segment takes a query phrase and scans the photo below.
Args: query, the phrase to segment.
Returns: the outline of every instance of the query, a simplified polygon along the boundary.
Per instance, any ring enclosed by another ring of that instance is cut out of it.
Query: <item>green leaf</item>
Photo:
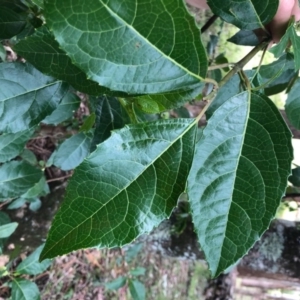
[[[125,285],[127,281],[127,278],[123,276],[121,276],[112,281],[107,283],[105,283],[105,287],[110,290],[117,290]]]
[[[18,278],[14,278],[12,284],[12,292],[11,297],[12,295],[12,300],[40,300],[40,293],[38,288],[36,284],[35,283],[25,279]]]
[[[288,118],[291,123],[295,128],[300,129],[300,93],[299,95],[300,87],[300,79],[297,79],[296,83],[294,84],[289,93],[288,96],[285,106],[285,110]]]
[[[12,235],[16,228],[17,228],[18,224],[19,223],[13,222],[11,223],[9,223],[4,225],[0,225],[0,239],[6,238]]]
[[[44,244],[40,246],[24,260],[19,264],[16,270],[18,274],[22,274],[37,275],[42,273],[51,265],[51,261],[50,259],[44,260],[40,263],[39,261],[39,257],[41,253],[44,246]]]
[[[129,280],[129,288],[131,295],[134,300],[142,300],[146,299],[146,293],[144,284],[137,280]]]
[[[0,93],[0,132],[14,133],[32,128],[53,112],[67,91],[68,86],[57,80],[44,75],[28,64],[18,63],[0,63],[0,84],[1,88]]]
[[[90,152],[91,143],[92,137],[90,133],[81,132],[81,133],[75,135],[70,138],[65,140],[59,147],[57,151],[55,151],[49,159],[55,166],[63,170],[71,170],[75,168],[87,157]]]
[[[235,35],[228,39],[228,41],[237,45],[250,46],[255,46],[259,44],[259,40],[256,34],[251,30],[240,30],[240,31],[235,34]]]
[[[6,57],[7,55],[6,50],[2,44],[0,42],[0,58],[2,61],[6,61]]]
[[[93,127],[95,123],[96,117],[95,113],[91,113],[85,120],[81,127],[79,131],[82,132],[86,132],[90,131]]]
[[[289,180],[294,186],[299,187],[300,187],[300,167],[298,167],[293,169],[292,170],[292,174],[289,178]]]
[[[72,85],[75,89],[88,94],[95,95],[106,93],[106,94],[111,92],[107,89],[102,87],[97,83],[87,79],[85,73],[73,64],[71,60],[61,48],[45,25],[36,30],[35,34],[25,39],[21,40],[18,44],[13,47],[15,51],[42,72],[49,75],[67,82]]]
[[[295,69],[298,70],[300,69],[300,38],[297,34],[295,27],[295,21],[293,16],[290,21],[289,25],[284,35],[276,46],[272,47],[269,51],[273,53],[275,57],[280,57],[285,50],[290,46],[290,42],[292,43],[295,62]]]
[[[192,88],[189,89],[176,91],[153,95],[145,95],[134,98],[137,106],[143,111],[147,113],[157,113],[165,111],[171,109],[180,107],[186,103],[186,102],[196,98],[201,94],[205,84],[201,82],[201,83],[197,84]]]
[[[103,95],[99,97],[91,97],[89,99],[96,116],[96,122],[94,135],[91,148],[93,150],[95,150],[96,146],[105,140],[111,135],[111,131],[114,130],[119,129],[125,126],[125,124],[130,122],[128,116],[123,108],[117,98],[112,97]]]
[[[251,30],[265,27],[262,25],[266,24],[272,20],[276,13],[279,5],[279,0],[267,0],[263,1],[259,0],[238,0],[234,1],[212,0],[207,0],[207,2],[214,14],[218,15],[224,20],[229,23],[233,24],[241,29],[247,30]]]
[[[68,92],[63,98],[57,108],[53,111],[51,115],[47,116],[42,122],[46,124],[50,124],[57,125],[71,118],[74,114],[74,113],[78,108],[80,104],[80,100],[78,96],[71,92]]]
[[[43,0],[31,0],[33,3],[42,9],[44,9],[44,5]]]
[[[20,154],[23,150],[25,145],[34,132],[33,130],[24,130],[26,131],[22,131],[15,133],[11,134],[13,133],[4,134],[0,135],[0,163],[2,163],[10,160]]]
[[[38,211],[41,208],[42,204],[41,200],[38,198],[30,198],[29,200],[28,198],[29,205],[29,209],[34,212]]]
[[[0,18],[0,39],[9,39],[21,32],[24,28],[26,24],[26,15],[24,15],[14,11],[15,6],[9,7],[7,7],[1,3]]]
[[[177,202],[178,197],[184,190],[193,155],[196,130],[195,119],[173,119],[127,126],[120,130],[114,132],[111,137],[101,144],[97,148],[75,171],[68,185],[65,199],[52,224],[41,259],[48,258],[67,253],[73,250],[90,247],[111,247],[120,246],[130,243],[141,234],[149,232],[163,220],[170,215]]]
[[[20,155],[21,158],[25,161],[31,164],[32,165],[36,165],[38,164],[37,159],[35,155],[32,151],[28,149],[24,149],[24,150]]]
[[[131,275],[136,276],[141,276],[145,275],[146,269],[142,267],[138,267],[129,271]]]
[[[42,171],[36,168],[25,162],[21,161],[11,161],[0,166],[0,200],[4,200],[8,198],[14,198],[19,196],[23,194],[41,179],[42,175]]]
[[[274,104],[266,97],[260,94],[251,94],[243,92],[225,101],[213,114],[203,132],[201,139],[197,142],[194,160],[188,180],[188,191],[195,228],[200,242],[201,248],[204,252],[213,276],[217,276],[223,271],[234,264],[247,253],[268,227],[276,212],[287,185],[292,157],[291,134]]]
[[[128,263],[130,263],[133,259],[137,257],[138,253],[142,250],[143,246],[143,244],[141,243],[137,243],[132,245],[126,250],[125,255],[125,261]]]
[[[65,0],[63,6],[59,0],[52,0],[45,3],[45,14],[47,23],[54,34],[61,47],[78,67],[86,73],[89,78],[112,90],[117,90],[132,94],[153,94],[185,89],[198,83],[206,76],[207,68],[207,58],[200,37],[199,30],[195,24],[194,18],[189,14],[182,0],[170,0],[166,1],[156,0],[137,1],[133,0],[122,2],[116,0],[108,1],[102,1],[87,0],[83,8],[81,1],[77,0]]]
[[[13,209],[17,209],[21,207],[26,203],[26,199],[25,199],[21,197],[19,198],[18,198],[12,201],[7,208],[7,209],[11,210]]]
[[[40,180],[24,193],[21,197],[26,199],[31,198],[39,197],[41,196],[45,196],[50,193],[50,190],[48,184],[47,184],[45,176],[42,176]]]
[[[0,212],[0,226],[3,225],[10,223],[11,220],[10,220],[9,216],[5,213],[1,211]],[[4,239],[0,239],[0,254],[3,254],[3,250],[5,243],[7,239],[5,237]]]

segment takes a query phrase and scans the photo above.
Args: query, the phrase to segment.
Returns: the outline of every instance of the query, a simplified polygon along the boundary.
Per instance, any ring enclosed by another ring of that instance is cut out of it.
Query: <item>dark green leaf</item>
[[[129,280],[129,288],[131,295],[134,300],[142,300],[146,299],[146,293],[144,284],[137,280]]]
[[[0,39],[9,39],[22,31],[26,24],[26,16],[18,13],[16,12],[12,9],[5,6],[1,5],[0,14]]]
[[[184,190],[186,181],[193,155],[196,130],[195,119],[174,119],[134,125],[130,125],[113,133],[111,137],[101,144],[97,148],[75,171],[68,185],[65,199],[52,224],[41,258],[49,258],[78,249],[97,246],[102,247],[110,247],[121,246],[131,242],[141,234],[149,232],[170,214],[176,205],[178,197]]]
[[[99,97],[90,97],[90,101],[94,111],[96,115],[96,123],[94,135],[91,148],[93,150],[95,150],[97,145],[104,141],[111,135],[111,131],[124,127],[126,123],[131,123],[128,116],[123,108],[117,98],[111,97],[106,95]]]
[[[227,22],[233,24],[241,29],[247,30],[251,30],[263,27],[263,24],[266,24],[273,19],[277,11],[279,3],[279,0],[238,0],[234,1],[212,0],[208,0],[207,2],[213,12]]]
[[[242,256],[246,254],[268,227],[276,212],[287,185],[292,157],[291,134],[274,104],[263,95],[244,92],[227,100],[217,109],[209,120],[201,138],[197,143],[194,161],[188,181],[188,193],[191,205],[193,219],[202,250],[204,251],[212,274],[216,276],[239,260]]]
[[[75,111],[79,108],[80,100],[78,96],[71,92],[68,92],[63,98],[57,108],[53,111],[51,115],[47,116],[42,122],[46,124],[51,124],[56,125],[65,121],[69,119],[73,116]]]
[[[142,267],[140,267],[130,270],[130,274],[134,276],[141,276],[145,275],[146,269]]]
[[[300,187],[300,167],[299,167],[292,169],[292,174],[289,178],[289,180],[294,186],[299,187]]]
[[[20,154],[23,150],[25,145],[30,137],[33,135],[34,131],[32,130],[24,130],[26,131],[22,131],[15,133],[11,134],[13,133],[4,134],[0,135],[0,163],[2,163],[10,160]]]
[[[19,278],[14,278],[12,284],[12,292],[11,297],[12,295],[12,300],[40,300],[40,293],[37,285],[33,282],[25,279]]]
[[[286,113],[288,118],[292,125],[298,129],[300,129],[300,79],[298,79],[289,92],[285,107]]]
[[[123,276],[121,276],[112,281],[107,283],[105,283],[105,287],[110,290],[117,290],[125,285],[127,281],[127,278]]]
[[[0,42],[0,58],[2,61],[6,61],[6,50],[2,44]]]
[[[295,27],[295,22],[293,17],[290,21],[289,25],[284,35],[278,44],[270,49],[270,53],[271,51],[273,53],[275,57],[280,57],[285,50],[290,46],[290,42],[292,43],[295,63],[295,69],[298,70],[300,69],[300,38],[297,34]]]
[[[36,30],[35,34],[25,39],[21,40],[18,44],[14,46],[14,50],[32,64],[39,70],[44,73],[67,82],[71,84],[76,89],[88,94],[97,95],[105,93],[110,93],[108,89],[99,86],[99,84],[87,79],[85,74],[77,67],[73,64],[71,60],[61,48],[45,25],[44,26]]]
[[[0,226],[3,225],[4,225],[10,222],[10,220],[9,216],[5,213],[1,211],[0,212]],[[7,239],[5,237],[4,239],[0,239],[0,254],[4,253],[3,252],[3,248]]]
[[[0,239],[6,238],[10,236],[11,236],[17,227],[18,225],[18,223],[14,222],[10,223],[4,225],[0,225]]]
[[[44,75],[28,64],[18,63],[0,63],[0,70],[0,132],[14,133],[32,128],[53,112],[67,91],[68,86],[61,83],[63,82]]]
[[[159,0],[152,0],[140,1],[130,0],[123,2],[115,0],[107,2],[90,0],[86,1],[83,7],[81,0],[65,0],[62,7],[60,0],[53,0],[45,2],[45,12],[47,23],[53,32],[62,49],[67,53],[75,64],[86,73],[89,78],[112,90],[117,90],[132,94],[152,94],[184,89],[199,83],[206,75],[207,67],[207,58],[194,19],[188,12],[182,0],[163,1]]]
[[[71,170],[77,167],[88,155],[90,151],[92,136],[90,133],[86,133],[80,132],[82,133],[77,134],[66,140],[59,146],[58,150],[53,153],[49,160],[57,167],[63,170]]]
[[[41,170],[37,169],[29,164],[22,161],[11,161],[0,166],[0,200],[4,200],[8,198],[12,198],[17,197],[23,194],[41,179],[42,175]]]
[[[42,9],[44,8],[44,5],[43,0],[31,0],[33,3]]]
[[[45,271],[51,264],[51,260],[50,259],[44,260],[40,263],[39,261],[39,257],[41,253],[44,246],[45,245],[41,245],[31,254],[24,260],[19,264],[16,270],[17,274],[21,274],[38,275]]]
[[[240,31],[235,34],[235,35],[228,39],[228,41],[237,45],[251,46],[255,46],[259,44],[259,40],[256,34],[251,30],[240,30]]]

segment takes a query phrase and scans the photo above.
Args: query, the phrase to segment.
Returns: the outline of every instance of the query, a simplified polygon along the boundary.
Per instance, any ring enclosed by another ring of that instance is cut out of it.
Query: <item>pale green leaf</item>
[[[138,267],[129,271],[131,275],[136,276],[141,276],[145,275],[146,269],[142,267]]]
[[[42,204],[41,200],[38,198],[30,198],[29,200],[28,198],[29,205],[29,209],[34,212],[38,211],[41,208]]]
[[[178,197],[184,190],[186,181],[193,155],[196,130],[195,119],[173,119],[127,126],[123,129],[113,132],[112,136],[103,143],[76,169],[68,185],[64,201],[52,224],[41,258],[49,258],[78,249],[92,247],[111,247],[120,246],[130,243],[141,234],[149,232],[170,214],[176,205]]]
[[[15,230],[17,228],[18,224],[19,223],[13,222],[11,223],[9,223],[4,225],[0,225],[0,239],[9,237]]]
[[[75,168],[89,155],[90,151],[92,136],[90,133],[81,132],[81,133],[75,135],[70,138],[65,140],[59,147],[57,151],[55,151],[49,159],[55,166],[63,170],[70,170]]]
[[[22,63],[0,63],[0,70],[0,132],[14,133],[32,128],[53,112],[69,88],[60,81],[44,75],[32,67],[31,65]]]
[[[288,96],[285,107],[285,110],[288,118],[291,123],[295,128],[300,129],[300,80],[299,77],[288,94]]]
[[[46,124],[50,124],[57,125],[73,117],[75,111],[79,108],[80,100],[78,96],[73,93],[69,92],[63,97],[63,98],[57,108],[53,111],[51,115],[47,116],[42,122]]]
[[[266,24],[272,20],[276,13],[279,5],[279,0],[238,0],[234,1],[212,0],[208,0],[207,2],[213,12],[227,22],[233,24],[241,29],[247,30],[251,30],[264,27],[264,24]]]
[[[50,259],[44,260],[41,262],[39,262],[39,257],[41,253],[44,246],[44,244],[40,246],[24,260],[19,264],[16,270],[17,273],[22,274],[37,275],[42,273],[51,265],[51,261]]]
[[[11,134],[13,133],[4,134],[0,135],[0,163],[2,163],[10,160],[20,154],[23,150],[25,145],[30,137],[33,135],[34,131],[32,130],[24,130],[26,131],[22,131],[15,133]]]
[[[146,292],[144,284],[137,280],[129,280],[128,286],[129,286],[130,293],[133,299],[134,300],[145,300],[146,298]]]
[[[12,295],[11,293],[12,300],[40,300],[40,294],[39,290],[37,286],[34,282],[24,279],[20,278],[14,278],[12,284]]]
[[[21,197],[19,198],[18,198],[12,201],[7,208],[7,209],[11,210],[12,209],[17,209],[21,207],[26,203],[26,199],[25,199]]]
[[[125,285],[127,281],[127,278],[123,276],[121,276],[112,281],[107,283],[105,283],[105,287],[110,290],[117,290]]]
[[[0,166],[0,200],[4,200],[8,198],[14,198],[19,196],[23,194],[41,179],[42,175],[42,171],[25,162],[21,161],[12,161],[4,164]]]
[[[38,197],[47,195],[50,191],[48,184],[47,184],[45,176],[42,176],[40,180],[24,193],[21,197],[26,199]]]
[[[201,139],[197,142],[195,155],[188,182],[188,191],[195,228],[200,242],[201,248],[204,252],[213,276],[217,276],[223,271],[234,264],[247,253],[268,227],[275,214],[286,189],[292,158],[291,134],[274,104],[267,98],[260,94],[251,94],[244,92],[225,101],[213,114],[203,132]]]
[[[59,0],[50,0],[45,3],[45,14],[47,23],[61,47],[78,67],[85,72],[90,79],[112,90],[117,90],[132,94],[152,94],[185,89],[198,83],[206,76],[207,66],[207,59],[194,18],[189,14],[182,0],[152,0],[140,1],[130,0],[121,2],[117,0],[86,1],[83,7],[81,0],[65,0],[62,6]]]

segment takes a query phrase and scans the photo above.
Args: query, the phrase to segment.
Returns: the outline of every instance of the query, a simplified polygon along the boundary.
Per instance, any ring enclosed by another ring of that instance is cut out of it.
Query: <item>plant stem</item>
[[[247,55],[234,65],[234,66],[223,78],[219,83],[219,87],[221,87],[227,83],[237,72],[241,71],[246,64],[261,50],[265,48],[269,44],[269,40],[265,40],[263,41],[252,49]]]
[[[210,18],[209,19],[201,29],[201,33],[203,33],[217,20],[218,16],[214,15]]]

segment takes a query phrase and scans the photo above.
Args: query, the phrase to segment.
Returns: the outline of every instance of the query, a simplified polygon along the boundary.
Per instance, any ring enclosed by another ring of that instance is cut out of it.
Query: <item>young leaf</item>
[[[263,1],[259,0],[240,0],[234,1],[212,0],[208,0],[207,2],[213,12],[227,22],[233,24],[241,29],[247,30],[251,30],[264,27],[263,23],[266,24],[272,20],[276,13],[279,5],[279,0],[267,0]]]
[[[19,264],[16,270],[17,274],[23,274],[36,275],[40,274],[46,270],[51,264],[51,260],[50,259],[44,260],[44,261],[40,263],[39,260],[40,253],[41,253],[44,246],[44,244],[40,246],[24,260]]]
[[[117,290],[125,285],[127,281],[127,278],[123,276],[121,276],[112,281],[107,283],[105,283],[105,287],[110,290]]]
[[[42,171],[36,168],[25,162],[21,161],[11,161],[0,166],[0,200],[4,200],[8,198],[12,198],[17,197],[23,194],[41,179],[42,175]]]
[[[196,146],[196,151],[188,182],[188,193],[190,201],[193,219],[201,247],[205,254],[212,274],[216,276],[239,260],[242,256],[246,254],[267,228],[274,217],[278,206],[287,186],[287,179],[290,173],[290,168],[292,157],[291,134],[274,104],[267,98],[260,94],[251,94],[244,92],[229,99],[215,111]]]
[[[117,98],[112,97],[104,95],[99,97],[91,97],[89,99],[96,116],[96,123],[94,135],[91,148],[92,150],[96,150],[96,145],[99,144],[105,140],[111,135],[111,131],[124,127],[126,123],[130,123],[129,117],[124,110]]]
[[[88,155],[90,153],[90,149],[92,137],[91,133],[86,133],[82,132],[75,135],[70,138],[65,140],[59,147],[57,151],[55,151],[49,159],[55,166],[63,170],[71,170],[77,167]]]
[[[20,278],[14,278],[12,284],[12,300],[40,300],[40,294],[39,290],[37,286],[34,282],[24,279]]]
[[[30,198],[29,200],[28,198],[29,205],[29,209],[34,212],[38,211],[41,208],[42,204],[41,200],[38,198]]]
[[[0,63],[0,84],[1,88],[0,93],[0,130],[9,133],[14,133],[30,129],[41,122],[46,116],[51,114],[55,109],[67,91],[68,87],[60,81],[44,75],[28,64],[18,63]]]
[[[196,130],[195,120],[189,119],[178,119],[174,120],[161,120],[156,122],[131,125],[114,132],[111,137],[101,144],[97,148],[75,171],[68,185],[65,199],[52,224],[45,247],[41,255],[41,259],[48,258],[67,253],[73,250],[90,247],[110,247],[121,246],[131,242],[141,234],[149,232],[170,214],[177,202],[178,197],[184,190],[193,155]]]
[[[7,208],[7,209],[11,210],[12,209],[17,209],[21,207],[26,203],[26,199],[25,199],[21,197],[19,198],[18,198],[12,201]]]
[[[97,83],[87,79],[85,73],[73,64],[71,60],[59,46],[58,42],[54,38],[52,34],[45,25],[36,30],[35,34],[25,39],[21,40],[18,44],[13,47],[15,51],[42,72],[49,75],[67,82],[79,91],[93,95],[106,94],[111,92],[106,88],[102,87]]]
[[[68,92],[63,98],[57,108],[53,111],[51,115],[47,116],[42,122],[46,124],[50,124],[57,125],[71,118],[76,110],[78,109],[80,102],[80,100],[78,96],[71,92]]]
[[[295,128],[300,129],[300,96],[299,92],[300,88],[300,79],[297,79],[296,83],[294,84],[289,93],[288,96],[285,107],[285,110],[288,118],[291,123]]]
[[[292,43],[295,63],[295,69],[298,70],[300,69],[300,37],[298,36],[294,26],[295,24],[294,18],[293,17],[290,21],[289,25],[284,35],[278,44],[270,49],[271,50],[269,51],[273,53],[275,57],[280,57],[289,45],[290,47],[290,42]]]
[[[142,300],[146,299],[146,293],[144,284],[137,280],[129,280],[129,288],[131,295],[134,300]]]
[[[146,269],[142,267],[137,267],[137,268],[130,270],[130,274],[134,276],[141,276],[145,275]]]
[[[152,94],[184,89],[196,84],[206,76],[207,66],[207,58],[194,19],[188,12],[182,0],[165,1],[155,0],[138,1],[132,0],[121,2],[116,0],[110,1],[102,1],[87,0],[83,8],[80,0],[65,0],[63,7],[60,0],[45,1],[45,14],[47,23],[54,34],[61,47],[78,67],[86,73],[89,78],[112,90],[117,90],[132,94]]]
[[[4,134],[0,135],[0,163],[2,163],[10,160],[18,155],[23,151],[24,147],[28,140],[33,134],[35,130],[25,130],[17,133],[13,133]]]
[[[14,232],[18,225],[18,223],[14,222],[10,223],[4,225],[0,225],[0,239],[6,238],[8,237]]]

